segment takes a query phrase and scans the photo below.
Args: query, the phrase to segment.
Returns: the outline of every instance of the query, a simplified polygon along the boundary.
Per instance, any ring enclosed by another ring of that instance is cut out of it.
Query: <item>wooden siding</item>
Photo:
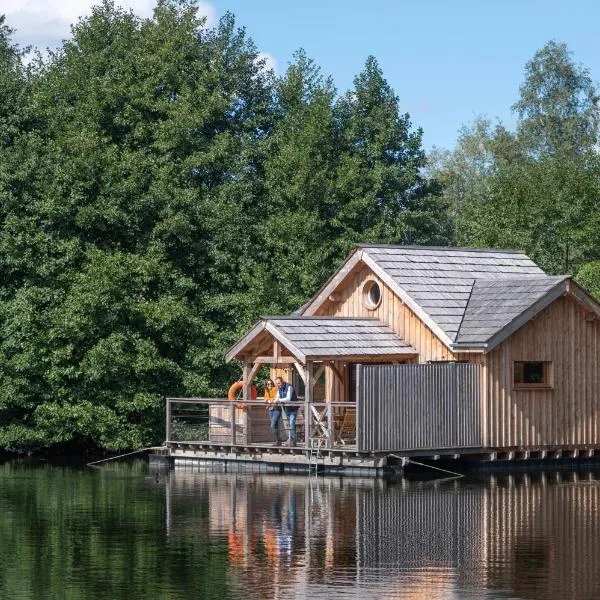
[[[598,425],[600,406],[600,321],[594,318],[580,303],[568,296],[562,296],[486,356],[487,440],[490,447],[542,448],[546,446],[575,447],[600,444]],[[513,365],[514,361],[548,361],[552,363],[553,389],[513,389]]]
[[[359,451],[387,451],[420,450],[433,451],[441,449],[478,448],[483,446],[479,376],[481,367],[475,365],[454,363],[422,365],[358,365],[357,370],[357,446]]]
[[[336,293],[340,296],[337,302],[327,301],[316,314],[322,316],[353,317],[375,317],[392,328],[400,337],[418,351],[419,355],[418,362],[449,360],[454,360],[454,355],[439,339],[389,287],[373,274],[370,268],[362,264],[344,281],[343,285]],[[363,304],[363,286],[369,279],[377,282],[381,291],[381,301],[378,307],[372,311]]]

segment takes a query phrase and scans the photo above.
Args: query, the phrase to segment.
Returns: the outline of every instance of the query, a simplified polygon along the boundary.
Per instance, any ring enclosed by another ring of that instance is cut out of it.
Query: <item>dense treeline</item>
[[[239,370],[222,364],[225,349],[262,314],[291,312],[312,295],[356,242],[481,245],[524,248],[550,272],[573,272],[592,289],[600,289],[598,245],[598,96],[587,72],[572,62],[566,47],[551,42],[529,62],[516,111],[520,120],[516,133],[482,119],[462,132],[455,152],[437,152],[427,164],[420,137],[373,58],[369,58],[350,90],[341,94],[301,50],[280,78],[267,70],[249,36],[227,14],[215,28],[205,28],[192,0],[161,0],[150,20],[142,20],[106,1],[73,28],[71,38],[48,56],[27,62],[11,40],[11,30],[0,21],[0,448],[16,451],[77,444],[118,449],[145,446],[162,438],[163,395],[221,395]]]
[[[105,1],[73,28],[71,38],[47,57],[25,65],[4,24],[1,32],[0,241],[0,447],[17,451],[63,444],[95,444],[114,449],[138,447],[161,440],[164,395],[221,395],[238,372],[236,365],[223,366],[223,354],[236,337],[262,314],[287,312],[304,303],[357,241],[448,243],[449,222],[441,199],[420,174],[425,162],[420,130],[413,129],[374,59],[370,58],[349,92],[341,95],[301,51],[280,79],[266,69],[252,42],[227,14],[215,28],[205,28],[192,2],[159,1],[153,19],[143,21]]]

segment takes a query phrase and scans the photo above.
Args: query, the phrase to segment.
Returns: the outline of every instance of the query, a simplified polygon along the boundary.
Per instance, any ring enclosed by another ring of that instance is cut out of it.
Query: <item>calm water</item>
[[[596,474],[562,474],[498,476],[438,481],[396,481],[240,475],[200,472],[175,472],[157,477],[148,473],[145,461],[111,464],[100,469],[25,462],[0,462],[0,599],[172,598],[177,599],[275,598],[446,599],[478,598],[527,599],[600,599],[600,476]]]

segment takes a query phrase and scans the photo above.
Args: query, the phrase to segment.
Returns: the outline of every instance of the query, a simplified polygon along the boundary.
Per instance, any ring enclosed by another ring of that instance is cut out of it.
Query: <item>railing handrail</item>
[[[266,406],[269,404],[263,400],[258,399],[254,400],[247,400],[237,399],[233,400],[220,398],[187,398],[169,397],[165,400],[171,403],[175,402],[179,403],[200,404],[221,404],[225,405],[238,404],[253,406]],[[333,402],[313,402],[309,402],[311,406],[338,406],[347,407],[356,406],[356,402],[343,402],[339,401]],[[300,407],[305,406],[305,401],[298,401],[296,402],[275,402],[275,404],[282,406]]]
[[[271,404],[263,399],[246,400],[240,399],[185,397],[167,397],[166,402],[166,419],[165,442],[172,443],[172,430],[176,419],[183,419],[189,423],[195,419],[208,417],[210,422],[213,407],[222,407],[229,411],[224,418],[230,430],[230,444],[236,446],[236,432],[238,428],[240,415],[248,415],[248,419],[258,413],[250,413],[246,408],[259,407],[264,410],[271,408]],[[276,406],[281,409],[302,409],[299,418],[304,420],[305,432],[312,432],[318,436],[324,435],[327,440],[328,447],[337,440],[343,442],[341,435],[344,426],[338,422],[338,418],[344,419],[357,410],[357,402],[327,402],[323,401],[307,403],[300,397],[297,402],[275,402]],[[206,406],[206,409],[191,408]],[[308,437],[306,443],[308,448]],[[208,434],[210,440],[210,430]]]

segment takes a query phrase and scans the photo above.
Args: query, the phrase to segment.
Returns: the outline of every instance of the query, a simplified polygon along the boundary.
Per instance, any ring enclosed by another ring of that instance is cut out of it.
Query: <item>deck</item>
[[[216,398],[167,398],[166,437],[163,448],[157,453],[174,465],[226,465],[230,468],[274,472],[329,471],[353,474],[377,474],[397,469],[409,461],[466,461],[489,465],[527,462],[531,465],[552,462],[599,460],[600,444],[539,443],[497,447],[490,444],[479,365],[450,363],[425,365],[357,365],[354,401],[315,402],[310,396],[292,405],[298,409],[297,426],[297,444],[293,446],[275,446],[265,402],[258,400],[228,400]],[[279,439],[289,439],[288,422],[281,417]]]

